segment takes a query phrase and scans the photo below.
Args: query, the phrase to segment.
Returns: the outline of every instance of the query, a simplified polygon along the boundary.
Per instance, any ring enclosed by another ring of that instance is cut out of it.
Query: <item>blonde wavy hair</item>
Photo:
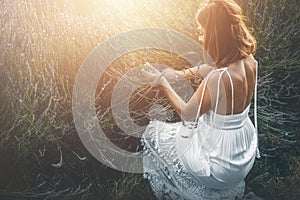
[[[242,12],[240,6],[233,0],[210,0],[204,8],[199,11],[196,16],[196,22],[204,28],[204,33],[203,40],[204,48],[211,57],[214,62],[218,68],[227,66],[231,63],[239,59],[243,59],[252,54],[255,54],[256,48],[256,41],[254,37],[251,33],[249,28],[245,24],[246,19]]]

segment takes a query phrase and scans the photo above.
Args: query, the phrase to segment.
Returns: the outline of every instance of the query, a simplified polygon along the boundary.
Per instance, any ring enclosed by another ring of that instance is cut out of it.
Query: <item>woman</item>
[[[211,58],[213,62],[183,71],[178,71],[172,75],[172,71],[166,69],[162,74],[148,63],[149,71],[142,70],[148,80],[160,85],[172,105],[183,121],[176,123],[168,123],[154,120],[146,128],[142,140],[144,147],[143,157],[144,171],[144,177],[148,179],[154,193],[158,199],[234,199],[243,197],[245,184],[244,179],[252,167],[256,156],[260,157],[257,147],[257,130],[248,116],[249,109],[253,95],[256,94],[257,70],[257,63],[253,56],[256,49],[256,41],[249,31],[245,24],[241,9],[234,0],[212,0],[201,10],[196,14],[196,19],[203,35],[203,42],[204,48]],[[191,98],[186,104],[174,90],[166,79],[194,76],[202,76],[203,80]],[[195,120],[197,127],[192,124],[191,129],[183,122]],[[255,125],[256,123],[256,95],[255,97]]]

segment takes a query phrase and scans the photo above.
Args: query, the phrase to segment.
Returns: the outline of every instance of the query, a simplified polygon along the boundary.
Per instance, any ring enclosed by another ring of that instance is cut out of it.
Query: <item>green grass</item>
[[[0,2],[0,51],[2,55],[0,59],[0,113],[0,154],[1,168],[0,194],[8,199],[94,199],[98,197],[105,199],[146,199],[153,198],[150,188],[141,175],[123,173],[107,168],[93,158],[82,145],[77,135],[73,121],[71,106],[73,84],[80,65],[91,50],[106,39],[128,30],[145,27],[156,27],[173,29],[197,39],[194,15],[201,1],[149,1],[145,2],[134,0],[143,9],[132,8],[130,12],[104,1],[89,1],[85,4],[80,4],[78,0],[63,6],[62,1],[54,0],[43,3],[37,0],[17,0],[11,1],[6,0]],[[266,199],[285,199],[288,195],[292,200],[300,196],[299,185],[300,181],[299,144],[299,96],[300,54],[298,46],[300,39],[299,7],[296,0],[283,1],[239,0],[249,20],[258,41],[258,50],[256,56],[260,64],[259,74],[258,115],[260,136],[259,140],[263,158],[257,160],[246,181],[249,188]],[[157,50],[146,50],[129,53],[123,56],[113,63],[99,81],[96,104],[100,124],[117,145],[134,150],[139,147],[139,141],[132,138],[123,137],[114,122],[110,111],[105,112],[110,106],[111,90],[123,74],[146,61],[163,63],[180,69],[189,64],[177,55]],[[133,96],[131,104],[132,117],[141,125],[147,124],[146,113],[156,92],[145,86],[140,88]],[[168,110],[175,112],[160,92],[159,97]],[[147,96],[139,99],[141,93]],[[179,120],[175,114],[172,120]]]

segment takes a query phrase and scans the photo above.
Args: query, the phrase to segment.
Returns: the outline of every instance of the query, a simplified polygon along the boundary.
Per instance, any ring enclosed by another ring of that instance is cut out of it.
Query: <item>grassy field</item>
[[[0,81],[0,199],[153,199],[151,190],[140,174],[122,173],[106,167],[92,157],[82,144],[75,129],[72,113],[72,92],[75,78],[80,66],[89,53],[102,42],[121,33],[137,28],[151,27],[172,29],[183,33],[196,40],[198,38],[194,16],[202,0],[176,0],[154,1],[133,0],[126,2],[119,0],[112,1],[104,0],[50,0],[46,1],[32,0],[1,0],[0,5]],[[265,199],[298,199],[300,195],[300,164],[299,153],[300,127],[299,123],[300,89],[300,51],[299,47],[300,41],[300,7],[297,0],[272,1],[268,0],[238,0],[249,20],[248,24],[252,27],[258,42],[258,49],[256,57],[259,62],[258,112],[259,136],[262,158],[257,161],[246,179],[247,191],[252,191]],[[122,75],[146,61],[162,63],[178,69],[186,67],[189,63],[177,55],[153,49],[148,49],[128,53],[116,60],[107,70],[100,80],[97,88],[95,105],[101,126],[115,143],[132,151],[140,148],[137,138],[123,136],[113,120],[110,108],[112,90]],[[141,125],[148,124],[147,111],[152,104],[150,100],[157,92],[157,87],[151,90],[146,86],[140,88],[134,93],[130,106],[133,118]],[[158,96],[169,111],[175,115],[170,121],[175,121],[179,118],[160,92]],[[142,100],[138,97],[143,94]]]

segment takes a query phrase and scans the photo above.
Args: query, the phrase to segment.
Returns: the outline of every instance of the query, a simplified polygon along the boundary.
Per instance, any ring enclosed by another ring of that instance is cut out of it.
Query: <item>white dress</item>
[[[144,178],[148,179],[151,187],[157,199],[187,199],[191,200],[200,199],[231,199],[242,198],[244,193],[245,185],[244,179],[252,167],[256,156],[259,157],[259,153],[257,143],[256,96],[256,88],[255,86],[254,99],[255,128],[248,115],[250,105],[242,113],[236,114],[226,115],[217,114],[212,110],[202,115],[199,119],[193,134],[187,137],[182,135],[189,125],[183,125],[183,122],[172,123],[155,120],[151,121],[144,132],[141,142],[144,146],[143,155],[143,164]],[[226,67],[214,71],[209,74],[204,81],[208,80],[211,74],[217,71],[221,72],[220,77],[226,72],[231,79]],[[198,116],[202,102],[200,102],[197,116]],[[233,92],[233,86],[231,81],[232,94]]]

